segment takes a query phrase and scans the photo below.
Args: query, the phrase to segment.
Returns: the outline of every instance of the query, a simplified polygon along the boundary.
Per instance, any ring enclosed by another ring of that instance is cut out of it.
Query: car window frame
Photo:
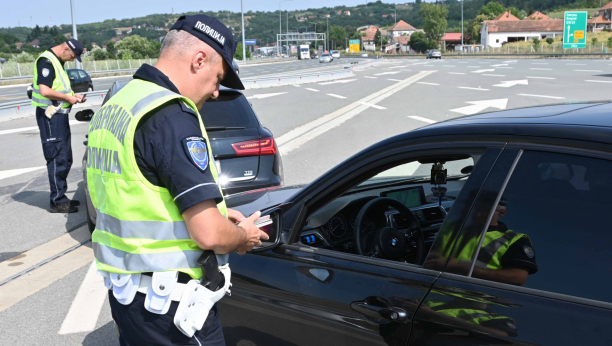
[[[370,175],[376,171],[380,172],[414,158],[430,154],[442,154],[441,150],[448,154],[459,153],[467,151],[482,151],[482,153],[491,148],[503,149],[505,142],[480,141],[476,140],[461,142],[454,141],[455,137],[448,140],[418,144],[404,144],[392,150],[382,147],[371,150],[375,153],[368,154],[363,152],[353,157],[361,157],[360,161],[353,164],[362,166],[349,170],[343,176],[337,177],[334,181],[319,188],[314,188],[310,193],[303,197],[304,201],[295,203],[298,210],[295,218],[287,233],[287,227],[283,226],[284,234],[281,238],[285,241],[278,248],[291,249],[343,259],[382,266],[415,270],[420,273],[439,273],[442,271],[427,269],[420,265],[364,256],[302,245],[299,242],[299,235],[304,227],[308,215],[314,213],[318,208],[308,213],[315,203],[325,205],[351,188],[345,186],[357,186],[356,181],[363,181],[363,175]],[[339,189],[343,192],[338,194]],[[318,198],[312,196],[317,194]]]
[[[72,77],[75,81],[79,79],[80,79],[78,72],[75,70],[70,70],[69,72],[68,70],[69,80]],[[72,76],[70,75],[73,74]]]
[[[612,302],[608,302],[602,301],[533,288],[508,284],[477,278],[471,276],[480,248],[472,256],[471,263],[470,276],[447,272],[447,267],[442,271],[440,277],[446,279],[495,288],[529,295],[558,300],[612,310]],[[509,143],[503,151],[518,150],[519,153],[511,169],[506,172],[503,185],[497,190],[496,202],[498,202],[503,194],[511,178],[515,168],[520,162],[522,155],[525,151],[535,151],[578,156],[582,156],[590,158],[606,160],[612,162],[612,146],[600,144],[598,149],[582,147],[569,147],[568,143],[560,144],[516,143]],[[494,203],[489,211],[488,221],[493,216]],[[461,229],[459,236],[465,231],[466,224],[464,224]],[[485,227],[481,231],[481,243],[484,236]],[[481,196],[479,196],[473,205],[476,206]],[[491,170],[492,175],[495,170],[495,165]],[[610,150],[610,152],[603,151]]]
[[[86,79],[88,76],[88,74],[83,70],[76,70],[78,75],[81,79]],[[83,75],[80,74],[83,73]]]

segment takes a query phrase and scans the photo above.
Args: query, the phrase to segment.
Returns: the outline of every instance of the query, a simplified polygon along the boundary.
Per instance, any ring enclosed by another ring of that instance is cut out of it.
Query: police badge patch
[[[532,258],[536,255],[535,254],[534,250],[530,247],[525,245],[523,248],[525,253],[527,257],[531,259]]]
[[[192,161],[197,167],[203,171],[207,169],[209,162],[209,158],[208,154],[206,141],[204,138],[196,136],[192,136],[186,138],[182,140],[184,148],[188,157],[190,157]]]
[[[48,77],[50,72],[51,71],[47,68],[43,68],[42,70],[42,74],[44,77]]]

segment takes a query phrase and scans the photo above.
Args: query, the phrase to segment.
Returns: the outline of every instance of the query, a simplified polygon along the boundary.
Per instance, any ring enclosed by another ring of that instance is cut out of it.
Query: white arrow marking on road
[[[304,88],[307,90],[315,92],[319,92],[319,90],[311,88]]]
[[[377,76],[384,75],[397,74],[401,72],[399,71],[394,71],[392,72],[386,72],[375,74],[373,75]]]
[[[494,108],[502,110],[506,108],[508,100],[507,98],[503,99],[499,99],[479,101],[465,102],[472,105],[470,106],[463,107],[450,110],[450,111],[466,115],[472,115],[480,112],[488,108]]]
[[[341,84],[352,82],[358,80],[356,79],[348,79],[346,80],[340,80],[328,82],[322,83],[317,83],[320,85],[326,85],[342,83]]]
[[[94,330],[97,322],[97,320],[108,293],[108,290],[104,284],[103,277],[98,274],[96,265],[94,260],[91,265],[62,324],[58,334],[68,334],[84,332],[90,332]]]
[[[524,79],[526,80],[505,81],[501,81],[501,84],[494,85],[495,87],[499,87],[508,88],[517,85],[528,85],[528,80]]]
[[[484,70],[480,70],[472,71],[472,73],[477,73],[492,72],[496,70],[494,69],[482,69]]]
[[[357,102],[360,104],[364,105],[381,110],[386,110],[387,108],[374,104],[363,102]]]
[[[436,123],[436,121],[429,119],[417,116],[407,116],[410,118],[421,121],[431,124]]]
[[[247,99],[262,99],[280,95],[288,93],[286,92],[281,92],[279,93],[260,94],[256,94],[251,96],[247,96]]]
[[[46,168],[46,166],[39,166],[41,167],[36,167],[17,169],[2,171],[0,171],[0,180],[11,177],[20,175],[26,173]]]

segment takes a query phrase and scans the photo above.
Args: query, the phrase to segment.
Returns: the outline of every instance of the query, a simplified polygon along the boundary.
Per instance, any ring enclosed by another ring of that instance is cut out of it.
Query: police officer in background
[[[222,264],[225,281],[218,289],[199,281],[205,274],[197,262],[204,250],[212,250],[219,255],[236,251],[242,255],[269,237],[253,224],[260,212],[246,218],[239,212],[226,208],[207,134],[198,111],[207,99],[218,97],[220,84],[230,88],[245,89],[236,73],[231,67],[236,46],[231,31],[217,19],[204,15],[180,16],[164,39],[157,65],[142,65],[134,75],[134,79],[109,100],[94,116],[90,124],[88,146],[88,184],[94,206],[98,210],[96,226],[92,239],[97,266],[108,288],[112,315],[118,327],[121,345],[225,345],[216,302],[228,291],[230,278],[227,265]]]
[[[73,161],[71,143],[71,135],[68,114],[73,104],[80,102],[85,102],[85,98],[80,95],[75,95],[71,88],[70,81],[64,67],[66,61],[81,60],[80,56],[83,52],[83,47],[76,39],[69,39],[65,43],[55,46],[44,52],[37,58],[33,79],[32,100],[31,104],[36,107],[36,116],[41,138],[44,156],[46,160],[50,187],[50,213],[73,213],[78,211],[79,201],[69,199],[65,194],[67,190],[67,177]]]

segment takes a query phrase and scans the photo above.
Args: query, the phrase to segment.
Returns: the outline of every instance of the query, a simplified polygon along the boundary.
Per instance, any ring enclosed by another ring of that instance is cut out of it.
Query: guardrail
[[[457,53],[447,54],[442,53],[442,58],[472,58],[476,57],[487,58],[505,58],[528,57],[552,58],[573,57],[573,58],[580,57],[594,57],[608,58],[612,57],[612,53],[527,53],[501,54],[483,53],[455,54]],[[404,58],[423,59],[427,56],[423,54],[389,54],[382,57],[390,59]]]

